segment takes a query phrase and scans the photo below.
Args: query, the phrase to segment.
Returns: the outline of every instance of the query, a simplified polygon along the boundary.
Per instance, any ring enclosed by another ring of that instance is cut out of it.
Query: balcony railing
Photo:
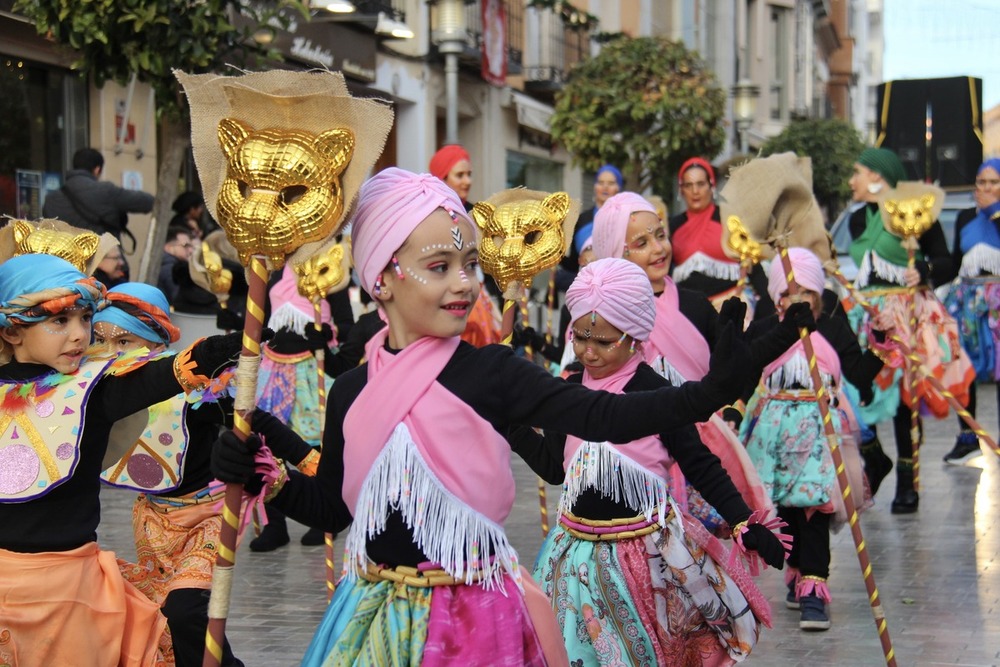
[[[550,95],[562,88],[573,65],[589,57],[591,36],[589,30],[567,27],[560,16],[548,10],[530,10],[526,19],[529,36],[528,41],[532,45],[524,59],[524,84],[527,91],[542,95]],[[532,39],[536,34],[538,39]]]
[[[503,0],[507,20],[506,37],[508,74],[521,74],[525,34],[524,21],[524,2],[515,0]],[[465,47],[459,62],[465,66],[478,68],[481,62],[483,39],[482,4],[480,0],[466,4],[466,28]],[[430,8],[430,26],[436,25],[436,6],[432,4]]]

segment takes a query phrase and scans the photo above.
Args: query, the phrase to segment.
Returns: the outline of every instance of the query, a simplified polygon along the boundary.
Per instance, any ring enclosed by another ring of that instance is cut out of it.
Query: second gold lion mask
[[[341,177],[354,152],[354,134],[348,129],[334,129],[318,134],[286,129],[254,129],[244,122],[225,117],[219,124],[218,136],[229,167],[218,196],[218,218],[245,265],[253,254],[265,255],[277,266],[282,266],[285,257],[305,243],[321,240],[330,234],[342,214],[344,206]]]
[[[524,199],[495,206],[488,202],[477,203],[472,211],[473,217],[482,234],[479,249],[479,258],[484,270],[495,278],[503,291],[513,281],[527,283],[538,273],[557,264],[565,252],[566,244],[563,224],[570,210],[570,199],[567,193],[559,192],[546,196],[543,200]]]

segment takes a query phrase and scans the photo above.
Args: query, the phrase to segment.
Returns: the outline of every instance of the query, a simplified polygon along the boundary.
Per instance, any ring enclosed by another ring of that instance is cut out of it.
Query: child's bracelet
[[[279,493],[288,480],[288,475],[283,460],[275,458],[274,460],[279,472],[278,476],[269,486],[263,498],[264,502],[269,502]]]
[[[732,529],[732,533],[733,539],[737,539],[748,526],[748,520],[745,520],[735,525]]]
[[[173,368],[175,377],[185,393],[190,393],[194,391],[203,391],[211,382],[211,378],[194,372],[194,370],[197,366],[197,362],[191,359],[193,345],[182,351],[175,356],[173,362]]]

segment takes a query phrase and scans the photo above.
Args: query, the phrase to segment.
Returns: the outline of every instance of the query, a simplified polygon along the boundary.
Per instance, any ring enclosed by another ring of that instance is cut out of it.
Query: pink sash
[[[815,331],[810,334],[810,338],[816,357],[817,364],[820,371],[833,377],[835,383],[839,386],[841,377],[840,360],[835,350],[820,332]],[[766,378],[790,361],[797,355],[805,359],[805,351],[801,339],[786,350],[783,354],[766,366],[763,373],[763,378]],[[804,367],[804,374],[798,382],[805,387],[812,387],[812,383],[804,381],[808,374],[808,367]]]
[[[445,339],[424,337],[394,355],[383,347],[389,331],[384,327],[368,344],[368,382],[347,413],[344,424],[345,447],[343,496],[349,507],[354,507],[362,484],[374,461],[399,423],[405,424],[426,463],[443,484],[463,502],[498,523],[505,520],[511,508],[515,491],[510,465],[510,446],[493,428],[466,404],[436,382],[438,376],[460,343],[459,337]]]
[[[612,445],[614,450],[634,461],[655,476],[665,480],[669,469],[673,462],[667,450],[658,436],[647,436],[622,445]],[[634,375],[642,359],[637,354],[632,356],[626,364],[614,374],[602,379],[595,379],[585,369],[582,384],[589,389],[606,391],[610,393],[620,394],[624,392],[624,387]],[[568,434],[564,449],[564,468],[568,470],[574,455],[584,441],[579,438]]]
[[[709,369],[710,350],[707,342],[695,326],[680,311],[678,305],[679,300],[677,287],[671,279],[667,277],[664,291],[656,300],[656,324],[645,347],[646,361],[652,364],[660,356],[687,381],[694,381],[702,379]]]

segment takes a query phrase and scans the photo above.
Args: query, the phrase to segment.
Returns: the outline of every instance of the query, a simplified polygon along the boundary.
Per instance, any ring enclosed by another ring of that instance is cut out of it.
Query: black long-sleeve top
[[[203,489],[215,478],[210,469],[211,450],[223,426],[232,426],[233,416],[233,403],[230,398],[216,403],[205,404],[195,409],[189,409],[186,416],[189,438],[182,481],[176,489],[153,494],[165,497],[178,497]],[[251,420],[253,431],[262,435],[276,457],[297,464],[311,452],[312,448],[286,425],[269,413],[259,409],[254,411]]]
[[[952,256],[948,249],[944,232],[939,222],[935,222],[919,239],[919,247],[925,259],[915,262],[915,267],[920,274],[921,284],[937,286],[943,285],[954,279],[957,275],[958,265],[954,263]],[[852,240],[858,238],[866,229],[868,212],[878,213],[878,204],[870,202],[852,213],[848,223]],[[873,272],[869,278],[869,285],[892,285],[896,284],[885,280]]]
[[[462,342],[436,379],[441,384],[505,436],[515,424],[532,425],[589,439],[621,443],[707,419],[717,409],[735,397],[734,387],[743,386],[734,378],[716,378],[709,382],[688,382],[678,388],[664,386],[655,390],[622,395],[595,392],[555,378],[539,367],[516,356],[510,348],[495,345],[478,348]],[[324,452],[316,478],[308,478],[294,473],[272,503],[293,519],[328,532],[340,532],[354,520],[342,497],[344,436],[342,426],[346,413],[367,382],[367,363],[341,376],[335,383],[328,406],[324,439]],[[426,561],[398,512],[392,512],[385,531],[368,542],[368,556],[377,563],[414,565]],[[457,455],[474,455],[475,443],[454,443]],[[520,452],[528,463],[548,457],[543,451],[532,457]],[[409,387],[401,386],[398,391],[405,392]]]
[[[858,389],[863,404],[869,402],[873,395],[872,382],[883,366],[882,360],[870,350],[862,351],[858,342],[857,336],[850,327],[845,318],[838,316],[832,316],[822,313],[817,321],[817,331],[829,342],[836,352],[840,361],[842,376]],[[781,324],[776,315],[751,323],[746,335],[752,340],[759,337],[768,335]],[[743,399],[748,400],[756,386],[748,386]]]
[[[29,553],[72,550],[97,539],[96,530],[100,520],[100,475],[111,428],[115,421],[175,395],[182,390],[174,375],[171,356],[148,361],[145,365],[122,375],[102,377],[94,387],[87,403],[78,464],[70,478],[44,496],[22,503],[0,503],[0,547],[11,551]],[[0,367],[0,377],[6,382],[29,382],[54,372],[46,365],[12,362]]]
[[[688,480],[731,526],[748,518],[751,512],[717,457],[701,441],[694,425],[689,424],[658,434],[661,440]],[[532,468],[549,484],[560,484],[564,478],[563,461],[566,435],[551,430],[542,435],[526,427],[512,429],[510,440],[513,450],[520,455],[524,452],[540,459]],[[590,488],[583,491],[571,509],[575,515],[595,520],[603,520],[635,516],[646,508],[628,506],[625,502],[604,496],[598,490]],[[625,394],[670,386],[669,382],[643,362],[623,389]],[[582,373],[568,377],[568,382],[578,384],[582,383]]]

